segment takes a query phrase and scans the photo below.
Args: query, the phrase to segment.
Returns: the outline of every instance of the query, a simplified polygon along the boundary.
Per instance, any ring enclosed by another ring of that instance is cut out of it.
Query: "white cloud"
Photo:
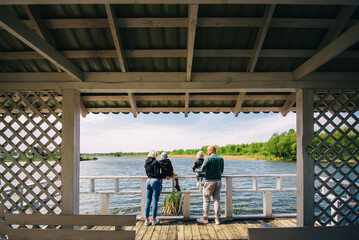
[[[112,120],[105,115],[94,115],[86,123],[81,126],[81,152],[113,152],[117,151],[130,152],[148,151],[152,149],[159,150],[167,150],[197,148],[206,145],[215,144],[219,145],[248,143],[262,141],[267,141],[273,133],[287,131],[291,128],[295,128],[295,114],[290,113],[285,119],[280,114],[272,115],[263,115],[253,116],[249,119],[232,117],[223,115],[199,115],[183,124],[183,116],[174,116],[171,122],[146,123],[145,121],[139,122],[129,119],[125,125],[123,121],[119,124],[110,123]],[[177,117],[181,122],[175,125]],[[148,117],[156,118],[156,115]],[[98,121],[95,120],[99,117]]]

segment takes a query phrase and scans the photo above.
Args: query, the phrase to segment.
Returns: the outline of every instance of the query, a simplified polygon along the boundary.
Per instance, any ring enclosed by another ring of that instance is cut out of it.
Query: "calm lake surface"
[[[80,164],[80,176],[145,176],[144,164],[145,158],[107,157],[99,157],[98,161],[82,161]],[[248,175],[271,174],[296,174],[296,163],[263,161],[259,160],[225,160],[224,175]],[[255,214],[259,214],[263,212],[262,205],[262,193],[233,193],[233,202],[234,214],[238,215]],[[134,194],[132,195],[110,195],[110,213],[123,213],[140,214],[140,194]],[[273,214],[288,213],[296,213],[296,192],[278,192],[273,194]],[[100,211],[100,195],[90,194],[80,194],[80,214],[98,214]],[[178,158],[171,159],[175,171],[180,175],[194,175],[192,168],[195,159]],[[119,185],[120,191],[140,191],[140,179],[132,179],[130,180],[120,180]],[[191,194],[191,205],[190,214],[194,216],[202,214],[202,195],[198,194]],[[240,178],[238,179],[233,179],[233,189],[251,189],[253,182],[252,178]],[[114,180],[96,180],[96,191],[114,191]],[[275,188],[276,182],[276,178],[258,178],[258,188]],[[193,179],[180,179],[180,185],[182,190],[196,190],[197,179]],[[296,188],[296,177],[285,177],[282,184],[283,188]],[[80,192],[89,192],[89,180],[85,179],[80,181]],[[164,180],[163,191],[170,191],[172,182]],[[160,196],[159,209],[162,207],[164,193]],[[221,205],[223,211],[224,209],[224,193],[221,196]],[[222,190],[224,190],[225,185],[223,180]],[[211,208],[213,210],[213,202]]]

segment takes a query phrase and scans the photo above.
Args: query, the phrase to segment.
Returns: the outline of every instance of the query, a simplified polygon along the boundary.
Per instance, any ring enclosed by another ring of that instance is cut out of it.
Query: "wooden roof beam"
[[[188,50],[180,49],[153,49],[149,50],[124,50],[126,58],[185,58]],[[200,58],[223,57],[249,57],[253,56],[254,49],[197,49],[194,53],[194,57]],[[258,57],[269,58],[275,57],[282,58],[310,58],[318,51],[314,50],[304,50],[282,49],[262,49]],[[69,50],[65,51],[60,51],[60,53],[69,59],[84,58],[117,58],[117,54],[115,50]],[[0,52],[0,59],[5,60],[28,59],[43,59],[45,58],[35,51],[18,51],[14,52]],[[336,57],[340,58],[359,58],[359,51],[352,51],[346,51]]]
[[[281,110],[282,116],[285,117],[288,113],[292,107],[293,105],[296,101],[296,93],[294,92],[290,94],[287,99]]]
[[[187,68],[186,73],[187,71],[187,76],[186,81],[191,81],[192,66],[193,60],[194,50],[195,38],[197,21],[198,11],[198,4],[190,4],[188,7],[188,25],[187,46]]]
[[[301,79],[318,68],[349,48],[353,45],[359,41],[359,22],[358,22],[345,32],[329,44],[300,66],[293,71],[293,77],[295,81]]]
[[[116,20],[116,14],[114,8],[109,4],[105,4],[105,7],[108,18],[109,24],[111,31],[118,58],[122,73],[123,72],[127,72],[128,70],[122,43],[119,30],[119,27]]]
[[[37,11],[37,9],[35,9],[35,6],[31,6],[25,5],[23,7],[27,14],[30,20],[31,21],[32,21],[35,27],[35,30],[40,37],[46,41],[49,42],[50,37],[48,32],[44,25],[41,21],[41,19]],[[55,64],[55,67],[59,73],[62,70],[57,66]]]
[[[246,93],[244,92],[241,93],[240,92],[237,98],[236,104],[234,108],[234,113],[237,118],[238,116],[241,111],[242,105],[246,97]]]
[[[23,23],[9,12],[9,10],[4,6],[0,6],[0,26],[2,27],[21,41],[33,49],[56,66],[62,69],[68,74],[72,77],[79,81],[83,81],[83,72],[74,65],[47,42],[30,29]]]
[[[80,101],[80,113],[83,118],[85,118],[88,113],[88,110],[85,105],[82,99]]]
[[[348,22],[355,10],[357,6],[343,6],[340,11],[336,19],[333,24],[329,29],[324,38],[320,44],[318,50],[320,50],[330,43],[333,40],[343,31]]]
[[[135,4],[133,3],[140,4],[223,4],[224,2],[228,4],[287,4],[294,5],[292,4],[307,5],[353,5],[357,4],[357,0],[225,0],[227,1],[219,0],[155,0],[157,1],[149,0],[92,0],[31,0],[31,4],[107,4]],[[28,4],[30,0],[1,0],[0,5],[9,5]]]
[[[133,93],[128,93],[128,98],[131,108],[134,118],[136,118],[139,111],[138,110],[135,97]]]
[[[188,117],[189,107],[189,103],[190,99],[189,92],[186,92],[185,95],[185,107],[184,111],[185,117]]]
[[[261,51],[267,32],[273,15],[275,8],[276,5],[267,5],[265,11],[263,21],[263,26],[260,27],[256,40],[254,47],[254,53],[252,57],[250,58],[249,63],[247,67],[247,72],[254,72],[255,67],[257,63],[259,55]]]
[[[176,28],[183,27],[188,27],[188,18],[181,17],[179,18],[174,17],[172,18],[116,18],[115,20],[119,28],[168,28],[172,27]],[[42,23],[51,29],[82,28],[110,28],[108,18],[70,18],[68,19],[42,19]],[[234,17],[228,18],[213,17],[209,18],[197,18],[197,27],[259,27],[263,26],[263,18],[256,18]],[[336,20],[334,19],[299,18],[272,18],[269,28],[331,28]],[[30,28],[35,29],[36,25],[31,20],[25,19],[21,20]],[[345,28],[348,28],[355,23],[355,20],[349,20]]]

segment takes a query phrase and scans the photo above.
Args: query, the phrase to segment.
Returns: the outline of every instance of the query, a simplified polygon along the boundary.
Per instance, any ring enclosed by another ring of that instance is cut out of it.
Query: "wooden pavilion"
[[[279,112],[284,116],[290,111],[296,111],[297,118],[297,226],[313,226],[315,222],[321,225],[357,225],[359,216],[358,155],[359,79],[359,0],[119,0],[0,0],[0,158],[1,200],[8,211],[47,213],[79,213],[79,151],[80,113],[84,118],[87,113],[132,113],[135,118],[140,113],[182,113],[186,116],[195,113],[235,113]],[[26,160],[26,164],[19,164],[16,156]],[[40,162],[31,161],[33,156],[40,158]],[[28,180],[34,184],[33,188],[27,185]],[[335,209],[334,213],[328,213],[328,209]],[[59,201],[54,195],[61,195]]]

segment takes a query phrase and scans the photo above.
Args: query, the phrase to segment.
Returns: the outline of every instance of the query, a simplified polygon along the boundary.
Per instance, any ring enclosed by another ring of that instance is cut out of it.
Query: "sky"
[[[295,127],[295,113],[290,112],[285,118],[279,113],[262,113],[256,114],[252,113],[248,114],[241,113],[236,117],[232,114],[203,114],[205,113],[196,114],[190,113],[186,119],[183,114],[152,114],[154,113],[146,114],[140,113],[135,119],[132,114],[88,114],[85,118],[81,118],[80,148],[81,153],[131,152],[147,152],[153,149],[159,151],[164,150],[169,151],[175,149],[188,149],[199,148],[206,145],[215,145],[224,146],[228,144],[238,144],[267,141],[275,133],[281,133]]]

